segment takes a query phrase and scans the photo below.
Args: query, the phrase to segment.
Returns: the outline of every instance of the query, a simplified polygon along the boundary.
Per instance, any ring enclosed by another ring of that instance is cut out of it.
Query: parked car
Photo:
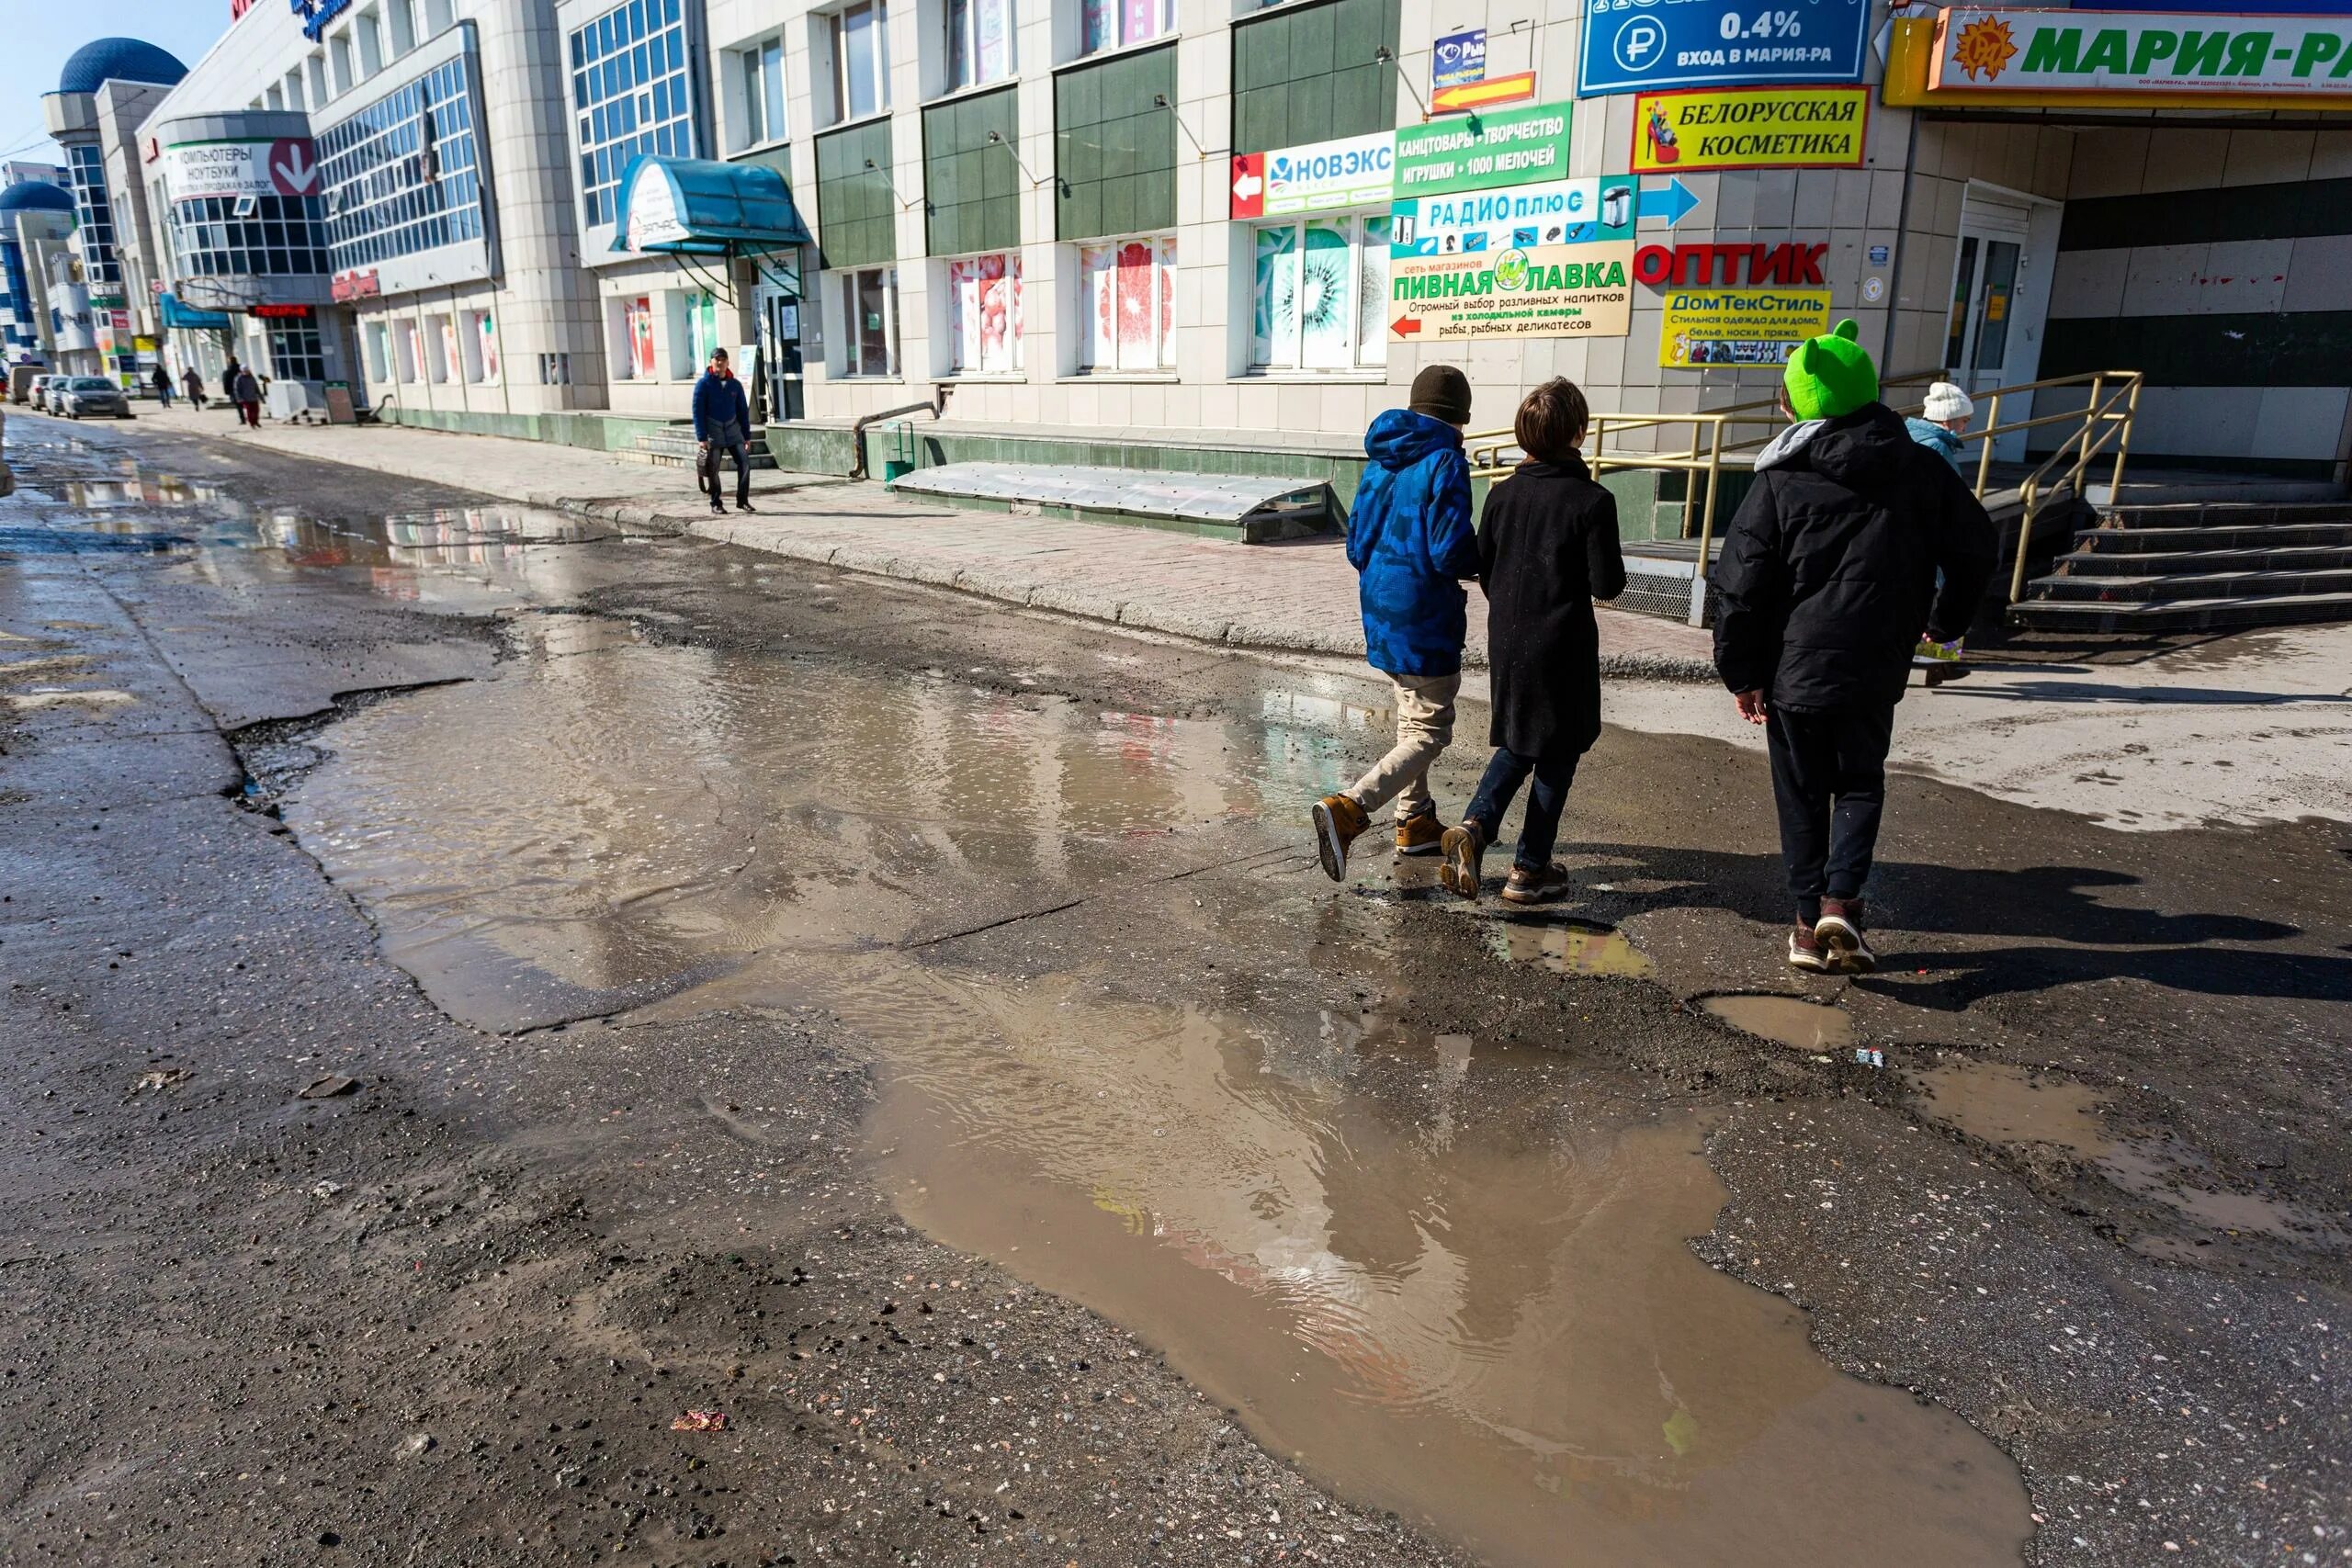
[[[55,378],[51,374],[45,373],[33,377],[27,386],[23,400],[37,410],[46,410],[46,389],[49,382]]]
[[[128,394],[119,382],[100,377],[71,377],[62,378],[62,386],[57,396],[59,411],[74,420],[96,414],[109,414],[121,419],[134,418]]]
[[[66,383],[74,378],[60,374],[51,376],[43,388],[42,396],[40,406],[46,413],[62,414],[62,396]]]

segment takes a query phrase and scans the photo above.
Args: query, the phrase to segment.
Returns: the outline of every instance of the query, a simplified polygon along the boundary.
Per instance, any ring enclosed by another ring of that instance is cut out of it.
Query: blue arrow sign
[[[1664,188],[1645,186],[1640,192],[1637,211],[1638,220],[1662,219],[1670,229],[1697,208],[1700,199],[1677,177],[1671,177]]]

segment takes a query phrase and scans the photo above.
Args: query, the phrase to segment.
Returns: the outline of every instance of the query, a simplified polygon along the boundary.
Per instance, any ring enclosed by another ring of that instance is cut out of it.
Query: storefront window
[[[848,330],[845,333],[846,364],[842,373],[847,377],[886,377],[898,375],[897,282],[895,268],[875,268],[840,274],[838,287]]]
[[[501,378],[501,364],[494,315],[487,310],[468,310],[462,317],[461,342],[467,379],[474,385],[496,386]]]
[[[951,375],[1012,374],[1022,369],[1022,270],[1019,252],[1007,252],[951,260],[944,264],[948,288]]]
[[[1081,318],[1080,368],[1091,372],[1161,372],[1174,369],[1173,295],[1176,242],[1172,234],[1129,239],[1078,247]]]
[[[1173,33],[1176,29],[1174,0],[1082,0],[1081,23],[1081,51],[1090,53],[1103,50],[1138,44]]]
[[[946,50],[950,91],[1008,79],[1013,71],[1012,0],[945,0]]]
[[[1382,216],[1321,218],[1261,227],[1254,231],[1254,254],[1251,367],[1261,370],[1334,371],[1385,367],[1386,355],[1385,308],[1391,219]]]
[[[273,321],[268,324],[267,340],[273,377],[281,379],[324,381],[326,374],[320,331],[312,321]]]

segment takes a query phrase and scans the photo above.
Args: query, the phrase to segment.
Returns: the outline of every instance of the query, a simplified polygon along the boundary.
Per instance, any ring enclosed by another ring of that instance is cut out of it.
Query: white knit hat
[[[1933,384],[1928,392],[1922,416],[1929,422],[1938,423],[1973,416],[1973,401],[1965,391],[1952,383],[1939,381]]]

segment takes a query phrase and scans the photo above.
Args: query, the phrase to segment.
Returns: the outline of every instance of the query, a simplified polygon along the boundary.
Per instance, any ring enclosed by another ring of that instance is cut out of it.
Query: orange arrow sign
[[[1438,89],[1431,97],[1432,113],[1461,112],[1532,99],[1536,96],[1535,74],[1532,71]]]

